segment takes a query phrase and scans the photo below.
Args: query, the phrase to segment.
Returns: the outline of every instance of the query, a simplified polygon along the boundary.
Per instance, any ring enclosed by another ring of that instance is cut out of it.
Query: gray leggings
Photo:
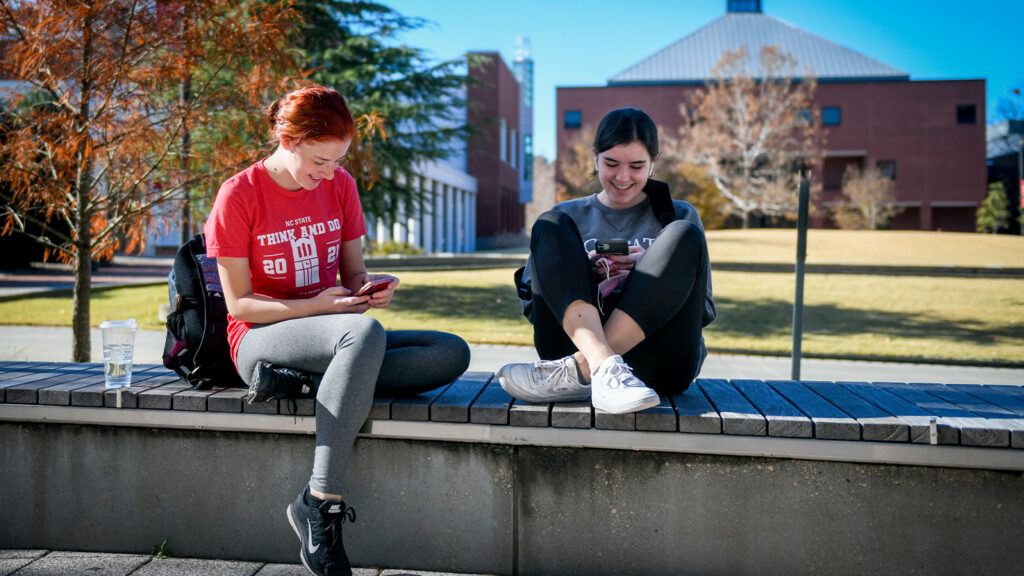
[[[239,345],[236,364],[244,381],[248,383],[258,360],[323,375],[316,396],[316,445],[310,487],[329,494],[342,494],[341,482],[355,439],[369,412],[375,392],[387,396],[416,394],[451,382],[467,369],[469,361],[469,348],[460,337],[447,333],[423,331],[385,331],[375,318],[361,314],[334,314],[293,319],[271,324],[252,326]]]

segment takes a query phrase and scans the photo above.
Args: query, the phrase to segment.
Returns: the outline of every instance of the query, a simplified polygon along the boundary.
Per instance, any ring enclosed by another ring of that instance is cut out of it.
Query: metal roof
[[[713,77],[712,70],[725,51],[745,46],[748,56],[745,67],[747,72],[756,77],[758,72],[758,55],[764,46],[780,46],[783,52],[790,54],[797,62],[796,69],[789,72],[800,77],[808,70],[820,80],[909,80],[909,74],[804,30],[772,16],[761,13],[729,13],[612,77],[608,85],[637,84],[670,84],[701,83]]]

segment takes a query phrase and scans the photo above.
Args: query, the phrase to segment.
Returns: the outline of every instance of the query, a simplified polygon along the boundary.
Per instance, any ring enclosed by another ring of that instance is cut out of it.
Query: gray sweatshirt
[[[652,210],[648,199],[631,208],[620,210],[610,208],[600,203],[596,194],[559,203],[552,209],[561,211],[570,216],[577,226],[584,242],[584,250],[588,252],[594,249],[595,242],[599,239],[627,239],[630,245],[638,245],[646,249],[652,245],[662,227]],[[673,199],[676,220],[687,220],[703,229],[698,213],[689,203]],[[706,265],[707,282],[706,306],[703,325],[707,326],[717,317],[712,295],[711,274],[710,265]],[[532,275],[532,257],[527,262],[522,279],[528,286]]]

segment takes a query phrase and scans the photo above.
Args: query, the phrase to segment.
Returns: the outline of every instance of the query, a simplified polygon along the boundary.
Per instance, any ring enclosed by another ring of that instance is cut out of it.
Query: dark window
[[[822,109],[822,124],[825,126],[841,126],[841,107],[826,107]]]
[[[728,0],[727,9],[728,12],[761,12],[760,0]]]
[[[893,160],[880,160],[876,162],[876,166],[880,174],[889,178],[895,181],[896,175],[896,162]]]
[[[968,105],[958,105],[956,111],[957,124],[976,124],[976,106],[972,104]]]
[[[580,128],[582,124],[582,113],[578,110],[567,110],[564,114],[564,127],[568,129],[571,128]]]
[[[799,120],[807,124],[813,124],[813,109],[808,107],[800,109],[797,113]]]

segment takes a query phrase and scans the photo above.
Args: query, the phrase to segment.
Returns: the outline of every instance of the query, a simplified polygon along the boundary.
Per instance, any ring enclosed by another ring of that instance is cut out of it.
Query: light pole
[[[799,198],[797,232],[798,230],[796,264],[796,283],[793,314],[793,335],[791,380],[800,381],[800,368],[802,353],[802,327],[804,278],[806,254],[806,240],[808,224],[809,200],[809,173],[802,171],[798,190]]]

